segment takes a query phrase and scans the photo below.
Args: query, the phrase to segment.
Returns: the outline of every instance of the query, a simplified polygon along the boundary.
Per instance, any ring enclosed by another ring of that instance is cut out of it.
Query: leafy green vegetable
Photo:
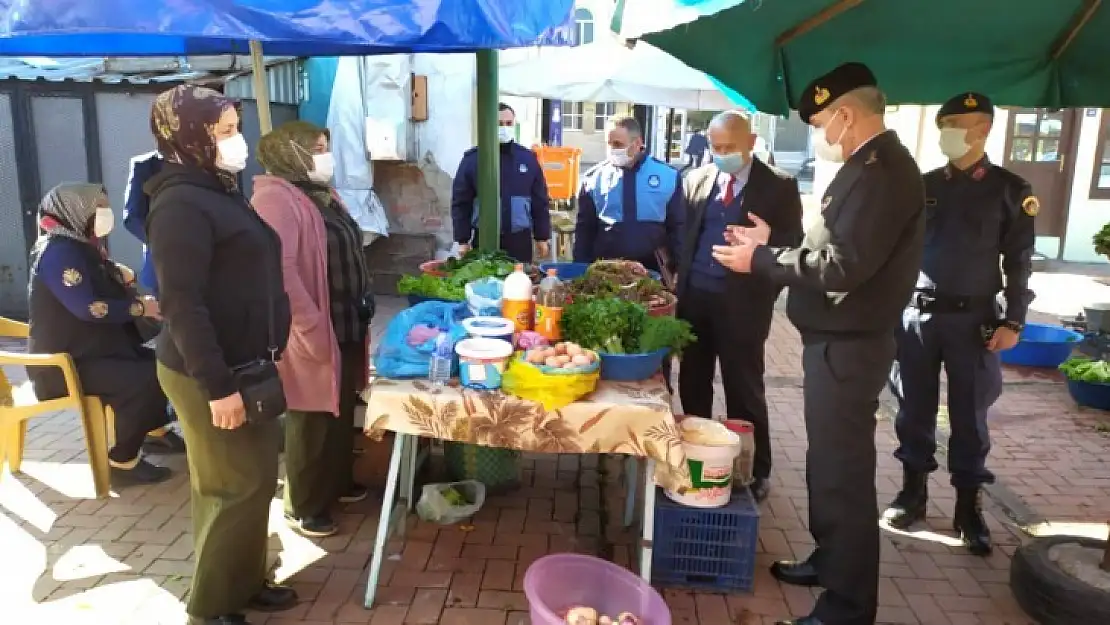
[[[639,339],[639,351],[645,353],[656,351],[660,349],[669,348],[672,353],[679,353],[688,345],[696,340],[689,323],[671,316],[649,316],[645,321],[643,331]]]
[[[453,276],[461,269],[473,263],[487,263],[507,265],[504,275],[511,273],[516,262],[504,250],[488,250],[472,249],[459,258],[448,258],[440,268],[449,275]],[[483,275],[477,277],[489,277]]]
[[[1069,380],[1095,383],[1110,383],[1110,363],[1103,360],[1094,360],[1084,357],[1073,357],[1061,364],[1059,368]]]
[[[403,276],[397,283],[397,291],[403,295],[410,295],[452,301],[465,301],[465,286],[458,283],[453,279],[437,277],[425,274],[417,276]]]
[[[476,260],[458,268],[454,271],[449,273],[450,278],[455,281],[464,284],[483,278],[490,277],[504,278],[514,271],[515,264],[511,262],[488,260]]]
[[[586,348],[612,354],[640,354],[667,348],[677,353],[695,339],[687,322],[671,317],[651,317],[643,305],[617,298],[594,298],[578,299],[564,308],[561,322],[563,337]]]

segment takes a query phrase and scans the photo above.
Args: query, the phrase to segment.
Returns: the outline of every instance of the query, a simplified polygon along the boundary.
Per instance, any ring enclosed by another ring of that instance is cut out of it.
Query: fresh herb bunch
[[[1092,240],[1094,247],[1096,253],[1100,255],[1110,257],[1110,222],[1109,224],[1104,225],[1100,231],[1093,236]]]
[[[617,298],[595,297],[577,300],[564,308],[561,323],[563,337],[586,348],[612,354],[635,354],[646,353],[667,348],[677,353],[695,339],[687,322],[671,317],[650,317],[645,307],[638,303]]]
[[[453,278],[461,270],[472,264],[482,263],[487,267],[491,265],[498,266],[504,271],[504,275],[496,277],[503,277],[512,272],[516,261],[502,250],[489,250],[471,249],[460,258],[449,257],[439,268]],[[479,277],[489,277],[486,275],[480,275]]]
[[[410,275],[401,277],[397,284],[397,289],[400,294],[452,301],[465,301],[465,287],[453,279],[433,276],[426,274],[417,276]]]
[[[1069,380],[1093,383],[1110,383],[1110,363],[1103,360],[1094,360],[1084,357],[1074,357],[1067,360],[1058,367]]]

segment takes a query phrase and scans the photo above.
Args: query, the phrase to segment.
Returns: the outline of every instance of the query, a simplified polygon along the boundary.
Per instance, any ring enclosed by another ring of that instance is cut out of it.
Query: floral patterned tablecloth
[[[661,379],[633,382],[601,381],[593,393],[561,409],[548,411],[539,403],[510,396],[498,391],[479,391],[461,388],[456,381],[436,392],[423,380],[400,380],[377,378],[364,393],[367,404],[365,428],[368,435],[376,437],[387,431],[473,444],[532,452],[589,454],[618,453],[650,458],[658,462],[656,480],[675,488],[689,487],[689,470],[666,390]]]

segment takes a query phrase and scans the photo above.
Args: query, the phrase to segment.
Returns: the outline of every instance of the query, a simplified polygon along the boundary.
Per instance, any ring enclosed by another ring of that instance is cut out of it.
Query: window
[[[597,102],[595,105],[595,131],[604,131],[606,123],[610,118],[616,115],[617,106],[615,102]]]
[[[1047,109],[1039,108],[1037,109],[1022,109],[1011,112],[1013,116],[1009,160],[1015,162],[1052,162],[1060,160],[1059,152],[1065,112],[1059,110],[1051,111]]]
[[[584,106],[583,102],[563,101],[561,109],[562,125],[564,130],[572,130],[581,131],[583,127]]]
[[[1102,111],[1097,143],[1090,195],[1090,199],[1099,199],[1110,200],[1110,109],[1103,109]]]
[[[588,44],[594,42],[594,19],[592,14],[588,9],[582,8],[575,9],[574,17],[577,28],[577,32],[576,45]]]

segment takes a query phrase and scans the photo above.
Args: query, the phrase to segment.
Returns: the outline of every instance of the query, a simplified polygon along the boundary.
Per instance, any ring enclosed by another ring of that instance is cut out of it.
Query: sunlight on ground
[[[1064,536],[1076,536],[1100,540],[1107,540],[1110,526],[1106,523],[1064,522],[1057,522],[1047,521],[1042,523],[1030,525],[1023,528],[1027,533],[1035,537]]]
[[[49,533],[58,516],[19,480],[6,471],[0,481],[0,601],[3,625],[179,625],[185,621],[184,606],[174,595],[147,578],[102,584],[53,601],[39,604],[32,599],[36,583],[43,577],[62,583],[99,578],[107,574],[133,572],[129,565],[112,557],[99,545],[91,541],[63,550],[45,545],[34,533]],[[271,501],[269,532],[278,536],[282,546],[276,578],[282,582],[326,556],[327,552],[310,540],[297,534],[285,524],[281,498]],[[29,477],[74,500],[93,498],[89,465],[26,461],[22,468]],[[31,527],[20,527],[22,521]]]
[[[1082,311],[1083,307],[1096,303],[1110,302],[1110,286],[1105,285],[1088,276],[1062,273],[1034,273],[1030,280],[1029,288],[1037,294],[1030,307],[1034,311],[1047,314],[1072,316]]]
[[[907,530],[902,530],[894,528],[885,519],[880,521],[880,528],[891,535],[914,540],[938,544],[950,547],[958,547],[962,546],[962,542],[958,537],[937,532],[929,528],[916,529],[913,527]]]

